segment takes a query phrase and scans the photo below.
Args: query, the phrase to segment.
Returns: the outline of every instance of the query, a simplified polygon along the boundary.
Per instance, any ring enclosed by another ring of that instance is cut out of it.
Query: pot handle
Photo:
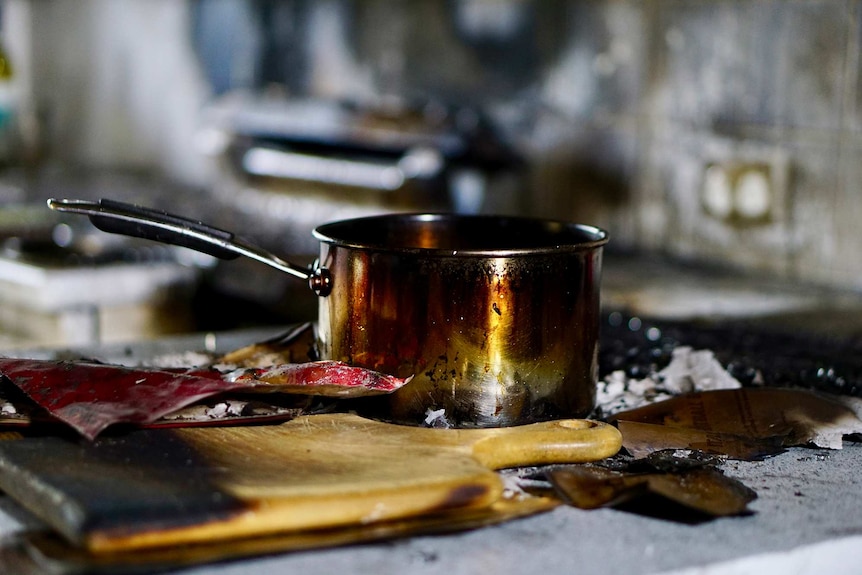
[[[318,295],[325,296],[331,292],[331,276],[326,268],[312,270],[298,266],[284,260],[264,249],[239,239],[231,232],[194,220],[162,211],[108,199],[102,199],[97,202],[52,198],[47,201],[49,208],[58,211],[87,215],[95,227],[106,232],[147,239],[188,248],[226,260],[245,256],[307,281],[309,285]]]

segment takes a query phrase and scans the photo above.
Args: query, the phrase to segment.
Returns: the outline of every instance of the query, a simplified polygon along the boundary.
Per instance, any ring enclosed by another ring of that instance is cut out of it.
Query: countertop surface
[[[606,253],[603,261],[602,302],[606,309],[625,310],[634,315],[671,321],[731,322],[765,329],[838,335],[845,337],[862,336],[862,293],[767,276],[753,272],[695,262],[684,262],[653,255]]]
[[[218,575],[255,573],[428,574],[454,575],[480,573],[515,574],[544,573],[744,574],[862,573],[862,444],[845,440],[843,450],[794,448],[759,462],[725,461],[721,469],[758,492],[749,515],[689,525],[611,509],[585,511],[566,506],[539,515],[465,533],[410,538],[387,542],[271,556],[181,570],[185,574]],[[861,306],[856,296],[784,284],[748,278],[725,272],[714,274],[656,262],[606,258],[604,300],[607,308],[671,320],[687,319],[730,320],[795,330],[801,325],[813,332],[843,333],[855,338],[862,331]],[[108,346],[78,352],[112,361],[133,362],[142,357],[187,351],[228,350],[259,340],[275,332],[269,328],[224,334],[196,334],[145,343]],[[0,497],[0,534],[7,536],[40,524],[8,497]],[[14,356],[55,357],[57,350],[15,350]]]
[[[796,449],[762,462],[736,462],[725,465],[725,471],[755,489],[759,497],[751,506],[752,516],[718,520],[699,525],[678,524],[613,510],[584,511],[564,506],[546,514],[464,534],[410,539],[390,543],[306,553],[187,571],[194,574],[289,573],[466,574],[581,573],[604,574],[635,573],[738,574],[862,573],[862,475],[862,444],[847,444],[839,451]]]
[[[761,462],[725,462],[723,471],[757,491],[758,497],[750,506],[753,515],[718,519],[694,525],[647,517],[610,509],[586,511],[564,506],[547,513],[465,533],[417,537],[387,542],[292,553],[185,569],[178,572],[199,575],[219,575],[260,573],[347,574],[475,574],[571,573],[614,574],[622,573],[727,574],[757,573],[764,574],[862,573],[862,444],[845,442],[843,450],[795,448]],[[40,524],[8,497],[0,498],[0,534],[6,536]]]

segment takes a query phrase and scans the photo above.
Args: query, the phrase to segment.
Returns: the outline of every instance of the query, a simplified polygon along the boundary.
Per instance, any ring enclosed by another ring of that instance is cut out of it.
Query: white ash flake
[[[249,402],[240,400],[233,400],[215,403],[211,405],[203,403],[191,405],[166,415],[163,419],[169,421],[199,421],[228,419],[232,417],[240,417],[244,415]],[[272,414],[281,413],[282,410],[278,408],[271,408]]]
[[[673,350],[672,358],[669,365],[651,377],[639,380],[628,378],[623,371],[615,371],[599,382],[597,397],[597,412],[602,417],[607,417],[616,413],[669,399],[683,393],[724,389],[737,389],[742,387],[740,383],[728,373],[716,359],[713,352],[709,350],[694,350],[690,347],[682,346]]]
[[[217,404],[205,412],[207,416],[215,419],[227,416],[241,416],[248,402],[240,401],[231,401],[229,402],[222,402]]]
[[[727,372],[721,364],[716,360],[713,352],[709,350],[693,350],[689,347],[679,347],[673,351],[672,359],[669,365],[658,373],[663,379],[663,387],[671,393],[678,394],[696,391],[703,391],[740,388],[741,384]]]
[[[218,418],[222,417],[226,415],[228,410],[228,404],[223,402],[217,404],[209,409],[205,410],[205,414],[209,417],[214,418]]]
[[[443,408],[436,410],[428,408],[425,414],[424,424],[428,427],[435,428],[442,428],[447,429],[452,426],[446,417],[445,410]]]
[[[243,401],[232,401],[228,402],[220,402],[211,407],[206,409],[204,413],[208,417],[215,419],[234,416],[233,417],[241,416],[247,403]]]
[[[509,499],[525,497],[529,495],[527,489],[531,488],[544,489],[550,488],[550,484],[546,481],[535,478],[537,471],[537,467],[527,467],[525,468],[516,468],[500,470],[498,474],[503,483],[503,494],[505,498]]]
[[[251,371],[247,368],[236,368],[231,371],[222,373],[222,377],[225,381],[233,383],[237,381],[240,377],[248,375]]]
[[[213,359],[213,355],[201,352],[191,351],[187,351],[182,353],[158,355],[147,362],[147,366],[166,369],[172,369],[198,367],[210,364]]]
[[[208,418],[207,414],[211,407],[204,404],[194,404],[163,416],[163,420],[174,421],[195,421],[204,420]]]

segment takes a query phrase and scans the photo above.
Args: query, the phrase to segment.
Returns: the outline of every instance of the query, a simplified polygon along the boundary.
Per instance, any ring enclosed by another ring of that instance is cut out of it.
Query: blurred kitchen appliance
[[[353,102],[318,99],[296,99],[244,94],[227,95],[207,109],[200,144],[217,160],[218,172],[215,187],[221,199],[241,212],[261,218],[260,225],[276,226],[279,248],[295,252],[316,253],[310,230],[324,221],[391,212],[430,211],[465,213],[517,213],[517,186],[521,163],[479,114],[467,108],[457,109],[431,103],[420,106],[396,105],[365,105]]]
[[[521,212],[518,197],[523,164],[480,115],[470,109],[427,103],[420,105],[369,105],[346,101],[234,92],[221,97],[206,109],[198,144],[217,164],[212,188],[222,212],[211,221],[228,229],[234,229],[265,248],[311,264],[319,249],[311,231],[323,222],[396,212],[435,212],[512,214]],[[215,289],[278,309],[290,319],[305,319],[301,309],[316,309],[312,299],[292,281],[247,262],[231,262],[213,278]]]
[[[75,346],[147,339],[171,333],[189,331],[194,328],[189,305],[207,260],[195,257],[193,262],[183,262],[184,253],[170,247],[149,245],[123,239],[104,238],[90,224],[57,218],[43,205],[17,205],[0,208],[0,344],[5,348],[48,346]]]

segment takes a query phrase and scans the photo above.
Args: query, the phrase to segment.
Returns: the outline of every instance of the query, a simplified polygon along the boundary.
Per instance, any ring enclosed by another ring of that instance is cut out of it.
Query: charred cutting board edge
[[[433,512],[440,512],[462,508],[480,508],[490,505],[502,495],[503,487],[495,473],[489,470],[477,470],[471,475],[462,474],[447,480],[431,480],[415,484],[348,492],[342,496],[298,495],[292,498],[259,498],[245,509],[219,520],[195,525],[148,530],[130,533],[123,529],[92,532],[83,538],[84,547],[94,552],[113,552],[131,549],[139,549],[250,537],[274,533],[335,528],[351,525],[370,524]],[[457,465],[459,461],[443,459],[439,463]]]
[[[511,428],[443,430],[392,425],[345,414],[305,416],[279,426],[138,431],[118,438],[103,438],[92,444],[76,444],[54,438],[31,439],[0,444],[0,486],[69,539],[97,553],[230,539],[288,531],[370,523],[461,508],[486,507],[501,498],[502,482],[490,468],[597,460],[616,453],[622,442],[618,431],[609,425],[581,420],[556,421]]]
[[[257,537],[208,544],[154,548],[115,553],[93,553],[71,545],[53,532],[40,531],[24,533],[16,537],[12,545],[2,550],[6,553],[20,553],[24,560],[35,562],[32,573],[87,573],[113,575],[171,570],[221,561],[379,541],[419,535],[450,533],[479,528],[550,511],[561,504],[560,499],[530,496],[517,496],[510,498],[503,498],[486,508],[458,509],[438,514],[410,517],[368,525],[349,525],[342,528],[279,533]],[[20,557],[11,556],[12,565],[19,565]]]

